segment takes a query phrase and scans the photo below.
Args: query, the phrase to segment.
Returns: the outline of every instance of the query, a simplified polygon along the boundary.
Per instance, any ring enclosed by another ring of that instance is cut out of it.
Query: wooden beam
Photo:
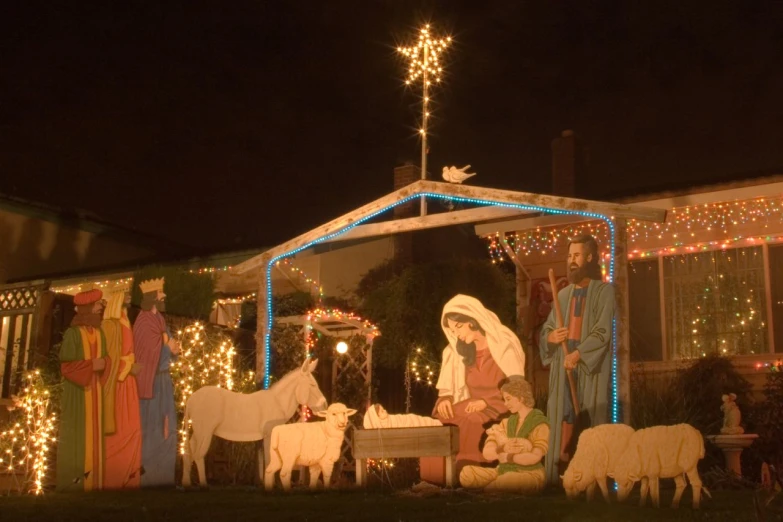
[[[493,206],[486,206],[472,209],[432,214],[425,216],[394,220],[358,226],[345,233],[325,241],[324,243],[387,235],[417,230],[421,230],[496,219],[502,219],[526,213],[520,210]]]
[[[591,221],[595,221],[597,218],[588,218],[576,215],[537,215],[536,217],[524,218],[524,217],[489,223],[481,223],[474,226],[476,235],[481,236],[494,235],[496,232],[501,234],[531,229],[563,226]]]
[[[423,192],[435,193],[451,196],[517,205],[523,205],[547,209],[580,212],[589,212],[611,217],[642,220],[642,221],[665,222],[666,210],[635,204],[627,204],[597,201],[542,194],[530,193],[429,181],[420,181],[413,185],[419,185]]]
[[[271,325],[267,325],[267,267],[270,257],[265,253],[260,256],[259,263],[256,268],[259,274],[258,279],[259,283],[257,295],[257,329],[255,338],[256,342],[256,377],[263,379],[266,375],[266,371],[268,363],[265,350],[265,340],[267,335],[271,333]],[[266,388],[268,383],[261,381],[261,386]]]
[[[234,271],[240,274],[261,266],[263,262],[262,255],[268,255],[268,259],[287,253],[342,230],[360,220],[379,212],[393,204],[416,194],[421,181],[417,181],[344,215],[339,217],[267,251],[263,254],[254,257],[234,267]]]
[[[634,205],[627,205],[504,190],[420,180],[411,184],[348,213],[248,260],[236,266],[233,271],[240,274],[261,266],[265,255],[270,259],[289,253],[317,242],[323,242],[344,234],[346,228],[380,213],[396,203],[419,194],[429,194],[483,201],[490,201],[496,204],[521,205],[538,208],[577,212],[590,212],[610,217],[635,219],[649,221],[664,222],[666,210]]]
[[[300,292],[302,291],[299,286],[288,273],[285,269],[278,264],[275,264],[275,268],[288,280],[296,291]],[[309,287],[307,293],[311,293]]]

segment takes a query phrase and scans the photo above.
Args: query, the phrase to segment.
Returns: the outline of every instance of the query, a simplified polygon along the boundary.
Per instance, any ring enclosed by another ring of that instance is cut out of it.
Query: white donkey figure
[[[263,449],[259,449],[258,455],[260,480],[264,478],[264,463],[269,461],[270,434],[275,426],[286,423],[294,414],[299,404],[304,404],[318,412],[326,409],[327,402],[312,374],[318,361],[305,359],[302,367],[291,371],[268,389],[249,394],[236,393],[220,387],[206,386],[197,390],[187,401],[184,416],[185,426],[192,422],[192,435],[184,444],[182,486],[187,487],[191,485],[190,471],[194,460],[198,469],[199,483],[203,488],[207,485],[204,458],[209,448],[213,435],[232,441],[253,441],[264,440]]]

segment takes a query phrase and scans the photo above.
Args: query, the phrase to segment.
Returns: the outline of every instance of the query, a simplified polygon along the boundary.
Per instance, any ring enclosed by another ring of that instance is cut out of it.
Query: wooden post
[[[771,277],[769,257],[769,246],[767,242],[763,242],[762,247],[764,270],[765,291],[766,303],[765,301],[767,319],[768,335],[768,353],[775,353],[774,326],[774,315],[772,299],[772,294]]]
[[[267,319],[267,293],[268,289],[267,270],[267,266],[270,260],[269,253],[264,253],[259,269],[257,300],[257,328],[255,340],[256,340],[256,370],[257,382],[261,378],[261,386],[265,387],[267,383],[263,381],[270,361],[266,361],[265,344],[266,336],[268,332]],[[270,323],[269,328],[272,328]]]
[[[517,332],[522,332],[522,345],[525,352],[525,377],[535,390],[534,354],[532,350],[532,345],[528,335],[532,330],[525,320],[529,306],[530,294],[529,288],[531,279],[529,274],[514,251],[503,238],[498,240],[505,252],[515,265],[516,307]]]
[[[624,423],[630,425],[631,421],[630,365],[630,342],[629,309],[628,263],[627,250],[627,221],[624,217],[614,219],[616,235],[615,241],[614,268],[614,278],[612,282],[614,286],[616,301],[615,319],[616,323],[616,344],[615,348],[617,356],[617,387],[618,399],[621,416],[619,420]]]
[[[366,407],[369,408],[373,401],[372,398],[372,356],[374,336],[372,335],[366,335],[366,341],[367,345],[366,358],[365,365],[366,363],[366,372],[365,376],[367,387],[367,403]]]
[[[669,360],[668,341],[666,310],[664,264],[664,256],[660,253],[658,256],[658,266],[660,314],[661,334],[662,360],[665,361]]]

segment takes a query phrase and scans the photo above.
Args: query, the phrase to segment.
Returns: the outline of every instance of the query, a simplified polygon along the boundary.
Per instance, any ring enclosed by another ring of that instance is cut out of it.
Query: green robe
[[[611,398],[610,389],[612,367],[612,342],[615,307],[615,294],[613,285],[592,279],[588,286],[582,327],[581,342],[576,349],[580,351],[580,360],[577,366],[576,387],[581,411],[589,415],[590,426],[608,423]],[[563,401],[572,399],[567,395],[565,386],[566,376],[561,345],[547,343],[547,337],[556,327],[554,308],[541,329],[539,344],[542,363],[550,368],[549,391],[547,415],[551,422],[549,449],[545,460],[547,480],[550,484],[557,484],[559,480],[557,467],[560,451],[561,426],[563,417]],[[570,305],[574,285],[572,283],[557,294],[566,328],[568,326]]]
[[[102,488],[104,459],[103,444],[103,427],[102,387],[105,380],[101,373],[92,370],[92,360],[98,358],[106,358],[106,376],[111,364],[106,351],[106,340],[102,329],[94,329],[97,346],[93,354],[88,339],[88,331],[86,327],[72,326],[66,330],[60,352],[60,360],[63,377],[63,386],[59,424],[57,459],[57,488],[61,491],[83,491]]]
[[[541,424],[550,424],[547,418],[539,409],[532,409],[526,416],[520,428],[519,426],[519,413],[514,413],[508,418],[507,431],[506,435],[509,439],[514,438],[528,438],[533,430]],[[543,465],[539,462],[533,465],[522,465],[513,462],[509,463],[500,463],[498,466],[498,475],[502,475],[509,472],[532,471],[541,468]]]

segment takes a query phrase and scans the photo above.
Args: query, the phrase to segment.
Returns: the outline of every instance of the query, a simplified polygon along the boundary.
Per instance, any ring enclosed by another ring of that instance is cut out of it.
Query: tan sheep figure
[[[641,496],[640,505],[645,505],[648,489],[654,506],[659,508],[659,478],[673,478],[676,486],[672,507],[677,508],[686,485],[685,474],[690,481],[693,495],[693,508],[698,510],[700,503],[702,484],[697,468],[698,463],[705,453],[703,438],[700,432],[688,424],[680,424],[672,426],[657,426],[636,431],[631,437],[625,452],[616,466],[613,477],[618,484],[618,501],[626,501],[636,481],[641,481]],[[709,497],[709,491],[704,487],[704,491]]]
[[[619,459],[623,454],[634,432],[633,428],[624,424],[604,424],[583,431],[579,437],[575,453],[562,478],[564,488],[569,499],[574,500],[585,490],[588,501],[593,499],[596,485],[599,487],[605,500],[610,501],[606,478],[612,474]]]
[[[266,491],[273,489],[275,472],[280,471],[280,478],[285,491],[291,490],[291,474],[294,466],[308,466],[310,473],[310,489],[316,489],[319,476],[323,472],[324,489],[330,488],[331,476],[334,464],[340,457],[340,452],[348,422],[348,417],[355,414],[357,410],[347,408],[343,403],[334,403],[324,412],[317,412],[316,415],[327,418],[324,422],[284,424],[274,427],[271,434],[270,462],[265,471],[264,484]]]

